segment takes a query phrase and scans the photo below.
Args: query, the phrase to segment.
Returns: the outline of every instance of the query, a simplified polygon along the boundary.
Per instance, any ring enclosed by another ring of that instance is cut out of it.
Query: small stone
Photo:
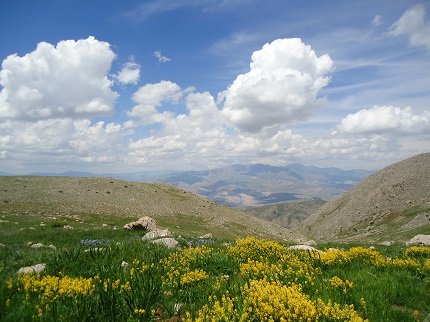
[[[42,243],[32,243],[30,246],[30,248],[35,248],[33,249],[42,248],[47,247]]]
[[[321,253],[321,251],[311,246],[302,244],[303,245],[296,245],[288,247],[288,249],[293,250],[298,250],[309,251],[314,252]]]
[[[208,233],[199,237],[197,238],[202,239],[212,239],[213,237],[211,233]]]
[[[69,230],[73,230],[74,228],[72,226],[68,225],[64,225],[63,228],[64,229]]]
[[[30,274],[38,274],[42,273],[45,269],[46,268],[46,264],[44,263],[39,263],[41,264],[32,265],[34,266],[23,267],[18,270],[17,274],[21,275]]]
[[[122,261],[121,263],[121,267],[124,271],[128,270],[129,266],[129,263],[125,262],[127,261]]]
[[[55,246],[52,244],[51,244],[47,247],[53,250],[57,250],[56,246]]]

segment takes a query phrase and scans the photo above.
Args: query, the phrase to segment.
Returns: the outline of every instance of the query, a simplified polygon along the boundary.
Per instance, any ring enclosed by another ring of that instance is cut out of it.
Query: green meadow
[[[288,248],[288,243],[255,238],[250,236],[235,240],[200,240],[195,238],[175,236],[181,245],[176,249],[169,249],[140,240],[145,231],[126,231],[121,228],[125,220],[115,217],[106,225],[106,217],[83,221],[72,217],[52,218],[39,216],[3,214],[0,218],[0,278],[0,321],[7,321],[367,321],[430,321],[430,247],[406,247],[400,244],[391,246],[347,244],[320,244],[315,247],[321,251],[295,251]],[[19,268],[39,263],[47,264],[43,273],[18,275]],[[56,246],[33,249],[28,246],[29,242]],[[74,229],[63,229],[64,225],[72,226]]]

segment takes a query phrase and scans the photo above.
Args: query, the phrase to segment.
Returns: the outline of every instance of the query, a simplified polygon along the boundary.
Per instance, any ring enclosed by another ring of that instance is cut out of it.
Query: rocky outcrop
[[[131,222],[125,225],[124,226],[123,228],[127,230],[143,230],[152,231],[158,228],[156,223],[154,219],[148,216],[144,216],[137,220],[138,221]]]
[[[427,235],[421,234],[413,237],[410,241],[406,242],[406,246],[418,245],[425,246],[430,246],[430,235]]]

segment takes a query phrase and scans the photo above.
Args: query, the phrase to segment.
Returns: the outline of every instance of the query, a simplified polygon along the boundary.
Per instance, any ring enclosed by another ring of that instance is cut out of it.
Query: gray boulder
[[[148,234],[147,232],[143,238],[142,236],[142,240],[150,240],[162,238],[167,237],[172,237],[172,235],[168,229],[156,229],[152,231],[149,231]]]
[[[44,263],[39,263],[41,264],[32,265],[34,266],[23,267],[18,270],[17,274],[21,275],[30,274],[30,275],[34,274],[38,274],[42,273],[45,269],[46,268],[46,264]]]
[[[410,241],[406,242],[406,246],[419,245],[426,246],[430,246],[430,235],[427,235],[421,234],[413,237]]]
[[[154,219],[150,217],[146,216],[145,216],[133,222],[131,222],[123,226],[124,229],[129,230],[145,230],[152,231],[158,229],[157,225]]]
[[[174,238],[168,237],[170,238],[164,238],[152,240],[151,243],[158,245],[162,245],[168,248],[176,248],[178,244],[178,240],[177,242]]]

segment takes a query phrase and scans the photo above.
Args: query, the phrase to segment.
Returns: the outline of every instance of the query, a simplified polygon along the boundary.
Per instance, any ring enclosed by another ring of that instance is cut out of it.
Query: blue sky
[[[238,163],[263,163],[282,165],[294,162],[324,166],[377,169],[396,161],[430,149],[430,3],[426,1],[350,1],[214,0],[84,1],[22,1],[0,0],[0,11],[0,170],[16,174],[45,171],[58,172],[69,170],[100,172],[125,172],[155,170],[203,169]]]

